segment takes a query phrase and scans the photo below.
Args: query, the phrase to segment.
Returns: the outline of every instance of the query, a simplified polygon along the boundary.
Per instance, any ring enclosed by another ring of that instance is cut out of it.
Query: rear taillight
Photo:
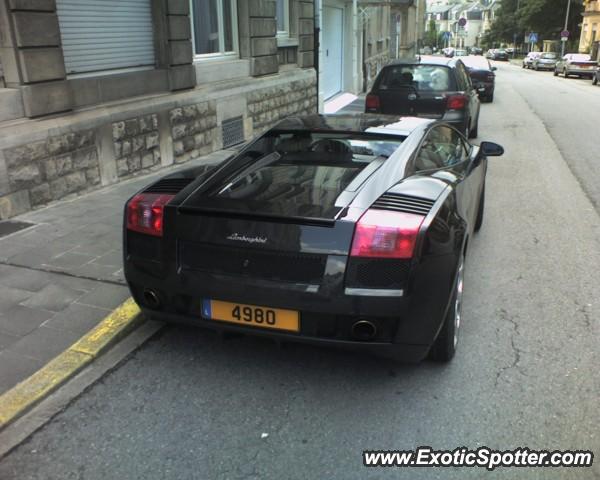
[[[351,251],[351,256],[358,257],[366,257],[408,259],[412,258],[419,230],[425,217],[420,215],[402,212],[398,212],[372,209],[368,211],[361,217],[356,226]]]
[[[464,109],[467,103],[467,96],[460,94],[462,95],[451,95],[447,97],[447,108],[450,110],[459,110]]]
[[[378,96],[376,95],[370,94],[368,95],[367,95],[365,104],[366,106],[366,110],[371,111],[378,111],[380,108],[380,100]]]
[[[126,221],[127,229],[137,232],[161,237],[163,233],[163,218],[164,206],[175,196],[167,194],[142,193],[135,196],[128,202],[126,210],[127,222]]]

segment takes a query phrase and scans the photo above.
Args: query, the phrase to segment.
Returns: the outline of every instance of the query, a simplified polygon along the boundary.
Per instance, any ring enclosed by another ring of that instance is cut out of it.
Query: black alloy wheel
[[[430,358],[437,362],[448,362],[454,357],[458,341],[458,337],[461,323],[462,311],[464,271],[464,255],[460,256],[454,288],[446,316],[442,328],[429,353]]]

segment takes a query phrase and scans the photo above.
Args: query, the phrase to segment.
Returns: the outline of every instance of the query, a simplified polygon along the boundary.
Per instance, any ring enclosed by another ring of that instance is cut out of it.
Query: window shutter
[[[155,65],[151,0],[58,0],[56,1],[67,74],[104,71],[116,69]]]

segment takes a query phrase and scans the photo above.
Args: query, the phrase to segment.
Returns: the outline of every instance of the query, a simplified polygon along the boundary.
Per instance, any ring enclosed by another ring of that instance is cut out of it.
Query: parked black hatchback
[[[477,92],[472,85],[471,80],[461,59],[436,57],[422,57],[417,60],[397,60],[384,67],[377,77],[370,92],[366,98],[365,112],[398,115],[407,115],[439,119],[454,126],[470,138],[477,137],[480,103]]]

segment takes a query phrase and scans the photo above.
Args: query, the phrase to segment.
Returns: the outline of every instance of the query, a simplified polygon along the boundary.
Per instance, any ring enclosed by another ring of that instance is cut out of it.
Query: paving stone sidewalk
[[[173,170],[199,164],[220,162],[234,152],[223,150],[187,163],[137,178],[10,219],[10,223],[29,222],[32,226],[0,238],[0,395],[36,371],[87,332],[129,296],[122,272],[122,219],[124,202],[143,186]]]

